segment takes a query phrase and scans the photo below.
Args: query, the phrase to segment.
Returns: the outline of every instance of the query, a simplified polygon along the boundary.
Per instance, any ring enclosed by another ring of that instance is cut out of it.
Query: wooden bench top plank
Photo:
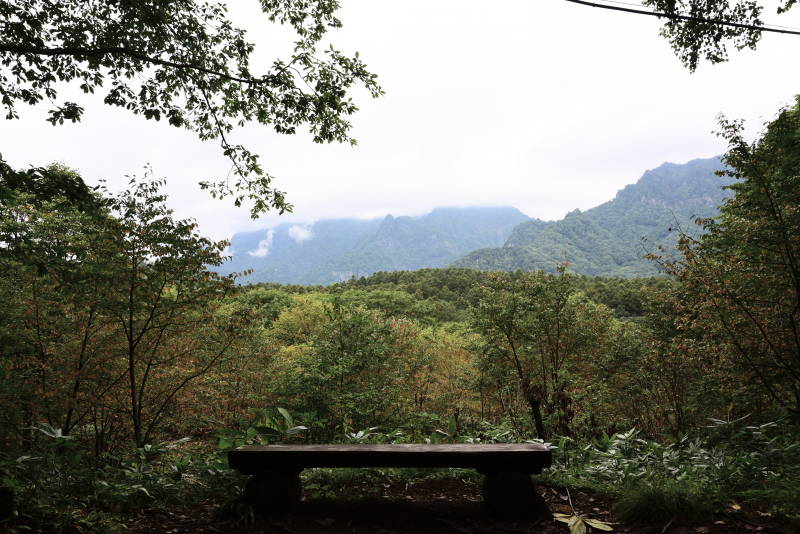
[[[552,460],[551,451],[539,444],[397,444],[385,445],[363,444],[344,444],[340,445],[249,445],[240,447],[228,453],[228,461],[231,468],[250,472],[261,469],[279,469],[285,467],[407,467],[454,467],[484,469],[509,468],[539,472],[544,468],[550,467]]]

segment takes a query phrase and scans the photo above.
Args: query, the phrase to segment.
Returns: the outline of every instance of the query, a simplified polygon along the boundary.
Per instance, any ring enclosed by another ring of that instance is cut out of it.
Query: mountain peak
[[[594,276],[650,276],[658,274],[656,265],[643,259],[642,238],[645,237],[655,245],[664,245],[671,254],[677,254],[676,244],[677,234],[668,230],[678,219],[681,224],[690,220],[692,216],[710,217],[715,215],[726,193],[721,187],[729,183],[730,179],[718,177],[714,172],[724,168],[718,158],[693,160],[683,165],[666,163],[654,169],[646,171],[638,182],[627,186],[618,192],[615,199],[583,212],[577,209],[569,213],[560,221],[549,223],[529,221],[517,226],[503,248],[488,248],[474,251],[449,266],[496,270],[530,270],[540,268],[551,270],[566,254],[573,273]]]

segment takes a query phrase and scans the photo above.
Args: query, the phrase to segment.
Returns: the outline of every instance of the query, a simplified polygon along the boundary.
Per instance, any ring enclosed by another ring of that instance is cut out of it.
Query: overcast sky
[[[487,1],[344,0],[338,15],[345,27],[332,33],[329,40],[343,53],[359,52],[387,94],[373,101],[364,90],[352,93],[360,110],[352,119],[357,146],[315,145],[306,133],[286,138],[261,125],[237,130],[232,138],[260,154],[263,166],[296,209],[282,217],[271,213],[251,222],[248,210],[211,198],[196,185],[201,180],[219,181],[231,168],[216,142],[201,142],[193,133],[136,117],[102,104],[102,96],[88,96],[66,89],[60,94],[86,107],[83,122],[54,127],[45,122],[46,108],[18,107],[22,120],[0,122],[0,152],[12,166],[44,165],[56,159],[80,171],[89,185],[106,178],[111,189],[124,188],[126,175],[142,175],[148,163],[156,176],[168,178],[169,204],[179,217],[196,217],[202,233],[215,239],[230,238],[234,232],[272,227],[281,221],[310,222],[322,218],[374,217],[424,214],[439,206],[514,206],[533,218],[559,219],[574,208],[587,209],[613,198],[617,190],[639,179],[644,171],[668,161],[677,163],[722,154],[727,144],[712,134],[718,113],[744,119],[752,136],[800,91],[800,36],[765,34],[756,51],[733,52],[729,64],[702,64],[694,75],[685,70],[659,33],[658,19],[585,7],[559,0]],[[292,34],[266,21],[255,0],[231,1],[231,17],[258,47],[257,63],[290,56]],[[800,8],[789,15],[775,16],[775,2],[770,2],[763,17],[765,21],[800,28]]]

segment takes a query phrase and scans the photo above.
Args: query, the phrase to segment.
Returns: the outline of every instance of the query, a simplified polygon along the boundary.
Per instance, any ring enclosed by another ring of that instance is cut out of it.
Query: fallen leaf
[[[602,530],[611,531],[614,529],[609,524],[598,520],[585,518],[580,516],[559,513],[555,513],[553,516],[555,520],[566,523],[570,530],[571,534],[586,534],[586,525]]]
[[[733,504],[732,503],[731,508],[735,510],[740,510],[741,508],[741,506],[737,504]]]
[[[574,516],[568,524],[571,534],[586,534],[586,525],[582,518],[578,517],[579,516]]]
[[[590,526],[601,530],[610,531],[614,531],[610,524],[598,520],[585,518],[584,521]]]
[[[557,504],[553,506],[556,510],[565,514],[572,514],[572,510],[570,506],[566,504]]]
[[[725,522],[720,520],[715,522],[715,525],[725,525]]]
[[[574,516],[570,514],[556,513],[553,516],[555,520],[560,521],[565,523],[569,523],[570,521]]]

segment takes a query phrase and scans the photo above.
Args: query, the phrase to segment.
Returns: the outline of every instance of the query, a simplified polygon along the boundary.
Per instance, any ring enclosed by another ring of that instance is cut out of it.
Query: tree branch
[[[0,44],[0,52],[9,52],[19,54],[31,54],[43,56],[68,56],[79,57],[83,56],[94,57],[108,55],[117,55],[126,56],[153,64],[161,65],[181,70],[189,70],[201,72],[231,81],[251,85],[262,85],[266,84],[287,86],[287,84],[278,77],[273,75],[260,79],[236,77],[225,73],[187,63],[180,63],[161,59],[143,54],[137,51],[122,47],[110,47],[93,49],[73,48],[40,48],[7,44]]]
[[[684,15],[655,12],[642,11],[628,8],[599,4],[582,0],[565,0],[565,1],[582,5],[643,15],[654,16],[659,18],[663,17],[674,20],[682,20],[726,26],[739,28],[794,35],[800,35],[800,31],[794,31],[769,28],[761,26],[728,22],[716,19],[710,19]]]

